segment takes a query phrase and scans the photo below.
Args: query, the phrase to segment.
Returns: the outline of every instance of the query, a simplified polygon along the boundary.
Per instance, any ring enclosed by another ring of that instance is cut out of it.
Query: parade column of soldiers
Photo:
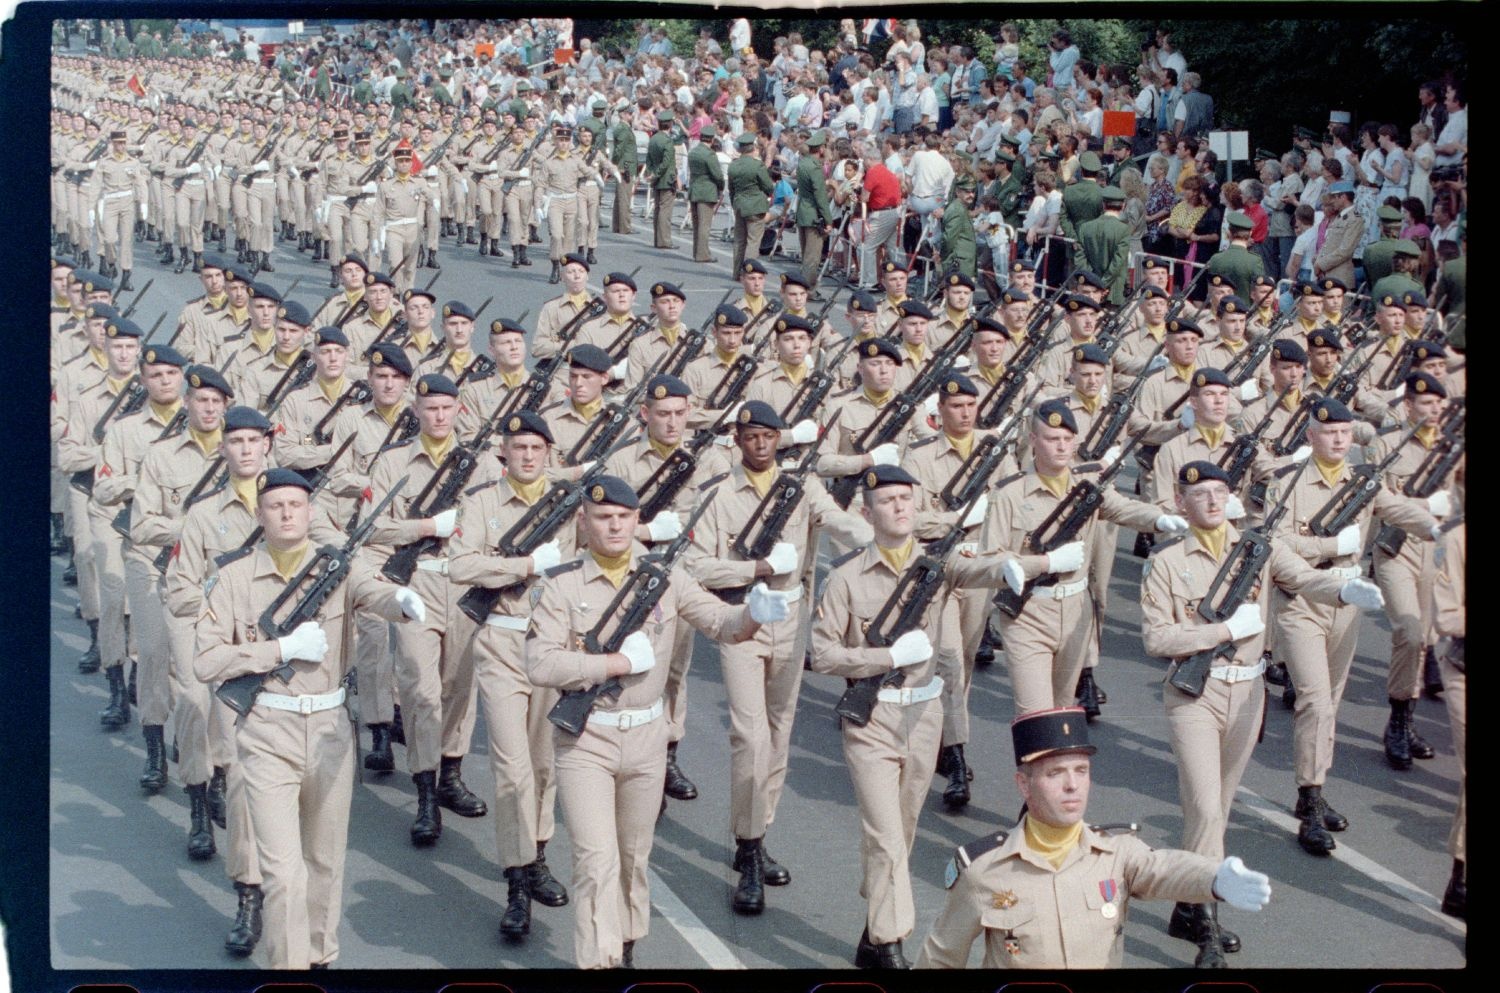
[[[1433,754],[1412,720],[1427,668],[1441,670],[1451,710],[1462,695],[1464,365],[1439,313],[1395,261],[1366,308],[1351,292],[1342,219],[1286,316],[1246,239],[1253,223],[1239,211],[1194,300],[1157,264],[1131,276],[1118,189],[1100,185],[1093,151],[1062,203],[1078,266],[1054,295],[1022,261],[979,303],[966,176],[942,211],[948,265],[929,302],[911,298],[907,262],[883,259],[880,298],[853,291],[836,323],[809,312],[834,216],[823,171],[830,135],[807,136],[796,171],[802,261],[768,296],[759,248],[773,186],[748,132],[725,175],[705,127],[686,158],[695,261],[708,262],[708,228],[727,191],[741,294],[695,331],[681,320],[689,294],[667,280],[650,280],[651,314],[636,314],[634,275],[611,270],[592,286],[603,180],[615,176],[614,232],[629,233],[637,160],[626,104],[593,103],[578,128],[547,124],[520,80],[513,102],[375,118],[287,102],[256,72],[152,67],[158,86],[181,83],[184,99],[157,111],[121,97],[124,77],[98,59],[59,59],[53,144],[52,413],[54,527],[92,637],[78,670],[103,671],[111,694],[100,724],[120,730],[138,705],[147,756],[141,787],[165,788],[170,750],[191,804],[188,856],[215,856],[214,824],[228,831],[225,865],[240,901],[225,947],[287,969],[334,962],[357,735],[342,715],[353,670],[371,743],[363,769],[391,773],[402,743],[417,800],[413,845],[439,843],[441,811],[495,819],[502,936],[525,939],[533,902],[574,908],[573,957],[580,968],[629,966],[650,922],[647,864],[666,799],[698,796],[678,764],[694,628],[716,644],[728,696],[734,910],[753,915],[793,871],[770,857],[803,670],[845,679],[855,703],[840,708],[843,749],[858,805],[865,926],[853,953],[859,967],[906,968],[904,942],[918,931],[912,891],[914,833],[934,771],[953,811],[996,784],[965,757],[973,663],[1003,648],[1014,706],[1017,783],[1030,806],[1022,826],[955,855],[950,901],[916,964],[960,966],[984,929],[987,966],[1117,964],[1121,931],[1082,958],[1043,925],[1076,927],[1043,878],[1110,861],[1128,883],[1088,906],[1112,922],[1130,896],[1177,898],[1168,932],[1196,944],[1198,966],[1222,966],[1241,941],[1218,924],[1217,899],[1257,910],[1264,880],[1224,855],[1229,808],[1253,750],[1265,682],[1280,679],[1292,703],[1298,842],[1322,856],[1351,824],[1328,803],[1339,709],[1366,611],[1385,608],[1392,621],[1385,755],[1398,772]],[[1170,675],[1163,695],[1181,785],[1184,853],[1160,853],[1082,825],[1088,725],[1107,701],[1094,676],[1119,525],[1156,540],[1140,584],[1143,647]],[[488,322],[479,348],[474,305],[414,285],[446,238],[521,268],[544,231],[559,293],[528,327],[508,313]],[[131,286],[136,239],[203,282],[163,345],[113,305]],[[668,250],[679,177],[673,112],[662,109],[644,161],[656,248]],[[291,630],[272,632],[260,615],[283,591],[294,604],[312,581],[303,568],[331,548],[346,557],[349,578]],[[264,282],[278,240],[330,266],[332,296],[313,307]],[[481,799],[461,779],[479,704],[485,715],[496,792]],[[1461,806],[1444,912],[1466,914]],[[567,887],[547,866],[560,801],[572,848]],[[1253,554],[1228,603],[1204,604],[1232,565]],[[238,719],[226,686],[267,675]],[[1071,754],[1068,787],[1042,783],[1042,766]],[[641,617],[627,611],[648,578],[657,597]],[[835,559],[820,588],[815,559],[825,535]],[[549,711],[593,697],[572,724]],[[1137,474],[1135,498],[1115,489],[1123,467]],[[974,908],[998,886],[1010,901]]]

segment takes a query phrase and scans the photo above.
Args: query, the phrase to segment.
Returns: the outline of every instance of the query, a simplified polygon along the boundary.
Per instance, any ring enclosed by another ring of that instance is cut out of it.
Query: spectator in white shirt
[[[910,181],[910,196],[908,202],[913,212],[923,218],[941,206],[947,196],[955,176],[954,169],[940,150],[942,140],[939,135],[930,133],[924,139],[925,147],[919,147],[912,155],[909,171]]]
[[[862,94],[863,98],[860,120],[860,130],[873,134],[879,131],[881,121],[879,99],[879,91],[873,86],[867,86]]]
[[[1466,94],[1459,84],[1449,84],[1446,89],[1446,107],[1448,111],[1448,120],[1438,137],[1436,147],[1436,168],[1459,165],[1467,151],[1467,117]]]
[[[936,92],[932,89],[929,76],[925,73],[919,73],[916,78],[916,88],[917,92],[915,110],[916,123],[920,126],[931,128],[936,128],[938,120],[938,106]]]

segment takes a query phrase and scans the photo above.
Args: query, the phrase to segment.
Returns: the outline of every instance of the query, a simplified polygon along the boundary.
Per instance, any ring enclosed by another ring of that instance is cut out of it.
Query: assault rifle
[[[361,379],[352,383],[314,427],[312,431],[313,442],[317,445],[325,445],[331,441],[331,430],[335,419],[346,406],[363,404],[371,398],[372,393],[367,383]]]
[[[734,552],[746,560],[757,561],[766,558],[781,539],[785,527],[801,501],[806,491],[806,476],[815,469],[819,451],[828,432],[824,431],[807,449],[795,467],[780,471],[731,546]]]
[[[1380,491],[1383,476],[1401,455],[1406,442],[1414,436],[1419,428],[1413,426],[1379,463],[1358,465],[1350,468],[1350,476],[1324,505],[1307,520],[1310,534],[1323,538],[1333,537],[1349,525],[1355,523]]]
[[[1098,460],[1112,447],[1126,427],[1135,404],[1149,377],[1144,373],[1135,377],[1129,388],[1124,391],[1112,394],[1100,416],[1094,422],[1078,451],[1078,457],[1086,461]],[[1165,343],[1165,335],[1148,358],[1147,364],[1163,351]]]

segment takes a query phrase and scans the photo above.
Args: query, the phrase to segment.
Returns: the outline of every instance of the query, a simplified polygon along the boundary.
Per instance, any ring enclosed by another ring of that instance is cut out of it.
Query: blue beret
[[[1087,270],[1081,270],[1074,274],[1073,279],[1076,286],[1082,286],[1086,285],[1096,289],[1107,289],[1107,286],[1101,278],[1096,274]]]
[[[1252,280],[1252,285],[1256,287],[1275,287],[1278,283],[1273,277],[1263,274],[1255,276]]]
[[[786,314],[777,319],[773,329],[778,333],[797,330],[812,334],[817,330],[809,318]]]
[[[1030,303],[1035,299],[1030,293],[1014,287],[1007,287],[1001,294],[1002,303],[1007,305],[1017,303]]]
[[[972,278],[962,273],[951,273],[947,276],[946,285],[949,287],[961,286],[966,287],[972,290],[976,288],[976,283]]]
[[[568,361],[570,366],[579,367],[600,373],[608,373],[613,363],[608,353],[601,347],[589,344],[577,345],[569,352]]]
[[[1330,397],[1321,397],[1311,405],[1310,411],[1312,416],[1317,422],[1348,423],[1353,421],[1353,414],[1341,401]]]
[[[1101,310],[1100,304],[1086,296],[1074,294],[1067,297],[1064,302],[1065,309],[1070,313],[1075,313],[1085,309],[1097,312]]]
[[[882,356],[887,358],[898,364],[901,362],[901,354],[897,344],[884,337],[876,337],[860,344],[858,354],[861,360]]]
[[[903,301],[898,305],[898,309],[903,317],[918,317],[929,320],[933,319],[933,315],[930,309],[922,302],[908,299]]]
[[[525,433],[534,434],[544,439],[549,445],[554,443],[554,439],[546,423],[537,413],[527,410],[522,410],[510,416],[503,427],[503,434],[508,437]]]
[[[1178,318],[1168,322],[1167,331],[1170,333],[1176,333],[1187,332],[1195,334],[1200,338],[1204,338],[1205,334],[1201,327],[1194,321],[1184,318]]]
[[[1299,280],[1296,286],[1296,291],[1299,296],[1323,296],[1323,289],[1319,283],[1309,280]]]
[[[1274,358],[1280,361],[1288,361],[1303,365],[1307,365],[1307,354],[1303,347],[1293,339],[1278,339],[1273,344],[1273,352]]]
[[[1192,386],[1196,389],[1212,386],[1220,386],[1228,388],[1232,386],[1228,377],[1221,369],[1209,367],[1197,370],[1193,375]]]
[[[168,365],[184,369],[189,363],[187,357],[173,347],[166,345],[149,345],[145,350],[142,356],[142,364],[151,364]]]
[[[659,400],[676,397],[688,397],[692,396],[691,389],[680,378],[666,374],[658,374],[647,383],[646,398]]]
[[[261,413],[253,408],[241,405],[229,407],[223,414],[223,430],[227,432],[239,430],[253,430],[263,434],[269,434],[272,430],[272,426],[268,419]]]
[[[1342,281],[1333,277],[1325,277],[1319,282],[1325,292],[1337,290],[1349,291],[1350,287]]]
[[[1028,272],[1034,272],[1034,268],[1022,259],[1017,259],[1009,264],[1009,272],[1013,274],[1018,274]],[[1149,263],[1151,259],[1145,260]]]
[[[123,317],[116,317],[107,323],[105,329],[106,336],[110,338],[127,337],[139,339],[143,337],[143,330],[132,321]]]
[[[715,325],[720,327],[727,326],[742,327],[750,322],[750,318],[746,313],[737,307],[726,303],[717,307],[715,311]]]
[[[809,284],[800,273],[794,272],[780,274],[780,284],[783,288],[789,285],[799,286],[805,289],[811,289]]]
[[[527,333],[525,327],[516,321],[506,318],[500,318],[492,321],[490,328],[490,334],[518,333],[523,335]]]
[[[370,267],[360,253],[351,251],[347,253],[339,263],[340,267],[347,264],[356,264],[368,272]]]
[[[1171,300],[1171,294],[1165,289],[1154,284],[1147,284],[1143,294],[1143,299],[1158,299]]]
[[[757,260],[747,260],[742,263],[740,270],[740,275],[756,274],[767,275],[767,270],[764,265]]]
[[[1229,484],[1230,480],[1227,472],[1221,467],[1212,462],[1201,460],[1194,460],[1183,465],[1179,470],[1177,482],[1181,485],[1192,485],[1203,482],[1212,481],[1217,481]]]
[[[898,465],[879,465],[866,470],[862,479],[862,485],[865,490],[872,490],[889,485],[918,485],[918,480],[907,471]]]
[[[1341,351],[1343,350],[1343,344],[1338,331],[1329,325],[1314,331],[1308,335],[1308,348],[1330,348]]]
[[[414,371],[412,364],[409,358],[401,347],[392,343],[382,343],[373,347],[370,356],[371,367],[384,365],[393,368],[405,377],[410,378]]]
[[[1011,332],[1003,323],[988,316],[981,316],[976,319],[977,331],[992,331],[1000,334],[1008,340],[1013,337]]]
[[[215,252],[203,253],[203,262],[201,268],[206,269],[212,268],[222,270],[227,270],[232,263],[228,256]]]
[[[878,309],[878,303],[869,293],[863,290],[859,290],[851,294],[847,307],[848,312],[854,313],[858,312],[875,313]]]
[[[616,476],[605,475],[599,477],[590,487],[585,496],[589,503],[597,505],[610,504],[630,509],[637,509],[639,505],[638,497],[634,489],[622,479]]]
[[[652,300],[665,296],[674,296],[685,301],[685,293],[673,283],[665,282],[658,282],[653,285],[651,291]]]
[[[226,265],[224,269],[226,283],[237,282],[244,283],[247,287],[253,284],[253,278],[248,268],[242,264],[236,263],[230,265]]]
[[[563,264],[575,264],[581,266],[587,271],[590,269],[586,255],[574,252],[565,254],[563,260]]]
[[[1419,291],[1407,291],[1402,294],[1402,304],[1406,307],[1420,307],[1425,309],[1428,305],[1428,301],[1423,293]]]
[[[60,256],[51,258],[52,268],[65,268],[71,270],[76,270],[77,264],[72,258]]]
[[[234,391],[218,370],[211,366],[205,365],[195,365],[187,367],[186,376],[188,386],[193,389],[208,388],[217,390],[227,399],[231,401],[234,397]]]
[[[311,323],[312,317],[306,306],[296,301],[284,301],[278,309],[278,319],[304,327]]]
[[[1073,362],[1102,365],[1109,366],[1110,360],[1101,347],[1093,343],[1089,343],[1073,348]]]
[[[1413,361],[1422,362],[1432,358],[1447,358],[1447,352],[1444,346],[1437,342],[1424,340],[1416,343],[1412,346]]]
[[[282,301],[281,294],[268,284],[263,282],[252,282],[250,285],[252,299],[269,299],[279,303]]]
[[[1250,308],[1247,302],[1235,294],[1231,294],[1219,300],[1218,309],[1221,314],[1248,313]]]
[[[443,304],[442,313],[443,318],[458,316],[472,321],[475,317],[475,311],[463,301],[451,300]]]
[[[458,388],[448,376],[437,373],[428,373],[419,378],[417,388],[418,396],[443,395],[456,398],[458,394]]]
[[[347,347],[349,343],[347,336],[338,328],[334,326],[325,326],[317,329],[315,337],[316,345],[334,344]]]
[[[97,272],[82,270],[76,270],[74,280],[83,282],[85,293],[100,291],[112,293],[115,291],[115,285],[113,281]]]
[[[970,378],[957,372],[951,372],[940,382],[939,393],[943,397],[961,395],[978,397],[979,393],[978,388]]]
[[[1422,372],[1414,372],[1404,380],[1406,398],[1430,394],[1445,398],[1448,396],[1446,389],[1437,378]]]
[[[384,285],[394,289],[395,285],[393,277],[386,273],[377,271],[375,272],[367,272],[364,282],[366,286],[372,286],[378,284]]]
[[[424,297],[431,303],[435,305],[437,301],[435,294],[423,288],[414,288],[406,291],[402,296],[402,302],[405,303],[416,297]]]
[[[268,490],[284,487],[296,487],[310,494],[313,488],[312,484],[303,476],[294,470],[283,468],[273,468],[262,473],[257,480],[257,492],[262,493]]]
[[[883,265],[881,271],[882,275],[899,272],[909,274],[908,268],[892,260],[887,260]]]
[[[627,274],[616,272],[611,272],[606,277],[604,281],[604,286],[607,287],[617,284],[622,284],[629,287],[633,291],[637,290],[637,286],[633,279]]]
[[[1035,416],[1050,427],[1063,427],[1073,434],[1078,434],[1078,427],[1074,415],[1065,402],[1059,399],[1053,399],[1038,405]]]
[[[119,318],[119,311],[109,304],[99,303],[86,305],[85,312],[86,319],[95,319],[114,320]]]
[[[762,427],[777,430],[787,429],[786,423],[777,411],[766,402],[757,400],[745,402],[736,416],[736,424],[742,427]]]

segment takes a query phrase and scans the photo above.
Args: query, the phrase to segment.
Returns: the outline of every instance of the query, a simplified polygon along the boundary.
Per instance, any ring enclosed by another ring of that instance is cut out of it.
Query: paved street
[[[1444,849],[1459,777],[1442,703],[1422,700],[1416,718],[1439,757],[1400,774],[1386,767],[1379,739],[1386,715],[1384,663],[1390,636],[1384,618],[1367,620],[1343,709],[1336,764],[1326,795],[1352,822],[1331,859],[1305,855],[1296,844],[1289,713],[1274,699],[1231,822],[1227,849],[1273,878],[1273,903],[1259,916],[1225,909],[1221,919],[1244,938],[1245,950],[1230,962],[1246,967],[1458,968],[1465,964],[1465,926],[1436,910],[1451,862]],[[786,795],[766,846],[794,875],[790,887],[768,889],[766,913],[751,919],[732,914],[728,777],[728,712],[715,650],[700,641],[689,681],[691,709],[680,761],[702,794],[695,802],[673,803],[658,829],[652,860],[653,927],[635,951],[638,966],[687,968],[847,968],[864,916],[858,889],[858,816],[832,710],[843,683],[810,673],[804,682]],[[221,949],[235,906],[221,858],[197,864],[186,858],[187,801],[177,780],[162,794],[145,798],[135,783],[145,759],[137,718],[121,732],[103,732],[95,715],[108,699],[103,674],[80,676],[74,663],[88,643],[85,625],[72,617],[77,595],[60,583],[62,560],[52,560],[51,854],[52,966],[73,969],[224,967],[234,964]],[[502,945],[495,931],[505,900],[491,820],[444,815],[444,836],[434,849],[416,850],[407,842],[416,794],[407,774],[368,778],[354,791],[339,968],[565,967],[571,964],[572,909],[535,908],[532,937],[524,946]],[[1142,838],[1156,846],[1175,845],[1181,829],[1175,773],[1161,701],[1162,665],[1141,656],[1136,603],[1139,567],[1122,536],[1098,678],[1111,697],[1092,733],[1099,747],[1089,819],[1096,822],[1136,821]],[[942,811],[938,779],[922,818],[912,861],[919,925],[906,950],[913,957],[943,901],[942,868],[955,845],[1013,823],[1018,807],[1008,729],[1011,703],[1003,659],[976,674],[971,704],[975,802],[959,817]],[[556,290],[548,285],[544,246],[533,246],[534,267],[516,270],[444,240],[438,299],[495,300],[481,320],[528,313],[527,325]],[[671,279],[688,291],[687,323],[700,324],[727,288],[728,244],[714,241],[718,264],[694,265],[685,232],[672,255],[649,248],[649,229],[638,217],[634,237],[602,235],[594,274],[643,266],[637,282]],[[1195,948],[1164,934],[1170,903],[1135,903],[1126,935],[1127,967],[1189,967]],[[183,300],[200,292],[195,276],[161,271],[142,250],[133,282],[157,281],[134,316],[146,328],[167,308],[164,338]],[[282,244],[268,278],[278,289],[305,275],[292,297],[314,305],[327,295],[328,270]],[[481,797],[493,793],[481,725],[464,773]],[[571,849],[562,823],[548,858],[566,884]]]

